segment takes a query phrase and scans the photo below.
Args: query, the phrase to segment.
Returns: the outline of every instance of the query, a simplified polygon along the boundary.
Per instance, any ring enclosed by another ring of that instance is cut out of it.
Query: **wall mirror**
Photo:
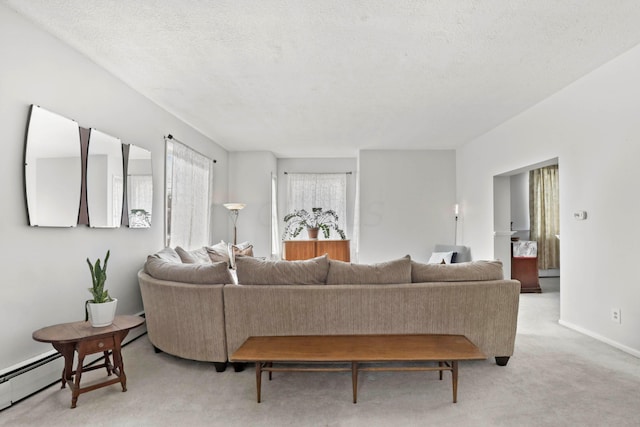
[[[25,184],[29,222],[30,226],[69,227],[77,226],[81,195],[82,168],[79,127],[76,122],[32,104],[28,126],[25,155]]]
[[[126,169],[127,171],[127,208],[129,224],[129,228],[149,228],[151,224],[153,197],[152,167],[151,152],[147,150],[130,144],[128,152]]]
[[[91,128],[89,136],[86,176],[87,199],[89,222],[90,227],[115,228],[121,226],[123,197],[124,199],[122,143],[119,139]]]

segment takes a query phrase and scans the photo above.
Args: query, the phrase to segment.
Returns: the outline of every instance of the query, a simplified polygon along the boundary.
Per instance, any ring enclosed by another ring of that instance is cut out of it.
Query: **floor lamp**
[[[232,218],[234,227],[234,235],[233,244],[236,245],[237,243],[237,228],[236,226],[239,213],[239,211],[245,207],[247,205],[240,203],[227,203],[223,206],[228,209]]]

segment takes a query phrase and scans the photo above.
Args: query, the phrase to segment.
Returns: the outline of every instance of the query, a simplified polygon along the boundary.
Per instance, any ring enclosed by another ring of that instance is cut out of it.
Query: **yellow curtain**
[[[538,251],[538,265],[540,269],[554,269],[560,267],[559,258],[559,240],[556,236],[560,234],[559,225],[559,192],[558,165],[547,167],[530,171],[529,178],[530,239],[537,241]]]

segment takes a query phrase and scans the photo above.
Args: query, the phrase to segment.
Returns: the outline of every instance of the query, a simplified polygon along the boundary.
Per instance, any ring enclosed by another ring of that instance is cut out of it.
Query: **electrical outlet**
[[[621,324],[621,310],[618,308],[612,308],[611,311],[611,320],[614,322]]]

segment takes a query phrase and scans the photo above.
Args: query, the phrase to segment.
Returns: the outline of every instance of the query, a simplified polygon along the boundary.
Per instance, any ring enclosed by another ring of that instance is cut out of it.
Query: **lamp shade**
[[[225,203],[223,206],[229,210],[239,210],[243,209],[246,205],[247,204],[239,203]]]

